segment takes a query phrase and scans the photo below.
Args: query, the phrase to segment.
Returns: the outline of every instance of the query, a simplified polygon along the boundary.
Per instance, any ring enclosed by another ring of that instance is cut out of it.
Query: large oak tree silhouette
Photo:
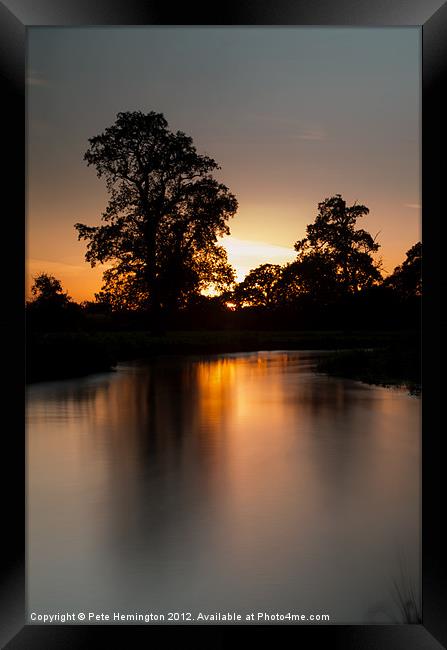
[[[89,139],[90,145],[84,157],[88,164],[96,168],[98,177],[105,177],[110,202],[102,216],[103,225],[93,226],[77,223],[78,238],[88,241],[86,259],[92,264],[109,262],[113,265],[105,273],[101,299],[115,300],[119,307],[144,307],[149,311],[153,329],[158,328],[160,308],[172,305],[177,306],[207,286],[231,283],[234,277],[232,268],[228,264],[225,250],[217,244],[217,237],[229,233],[228,220],[237,211],[237,200],[227,187],[215,179],[212,174],[220,167],[209,155],[198,154],[191,138],[181,131],[171,132],[162,113],[119,112],[116,121],[101,134]]]

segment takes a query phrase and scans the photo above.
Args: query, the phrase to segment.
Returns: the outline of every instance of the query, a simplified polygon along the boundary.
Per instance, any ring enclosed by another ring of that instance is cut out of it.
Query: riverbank
[[[317,366],[318,371],[330,375],[357,380],[365,383],[379,385],[387,387],[404,387],[412,394],[419,394],[421,390],[421,370],[420,347],[413,345],[409,346],[404,343],[387,347],[369,350],[345,350],[326,355],[319,360]]]
[[[143,331],[123,332],[82,332],[32,333],[28,335],[27,348],[27,366],[26,379],[28,383],[49,380],[66,378],[110,370],[120,361],[170,354],[208,354],[281,349],[300,350],[333,350],[338,352],[331,356],[325,372],[332,374],[343,371],[343,363],[347,372],[355,357],[344,357],[346,350],[359,352],[369,349],[379,350],[388,349],[415,349],[418,340],[414,332],[316,331],[264,331],[227,330],[223,331],[177,331],[158,336]],[[358,357],[358,364],[367,357]]]

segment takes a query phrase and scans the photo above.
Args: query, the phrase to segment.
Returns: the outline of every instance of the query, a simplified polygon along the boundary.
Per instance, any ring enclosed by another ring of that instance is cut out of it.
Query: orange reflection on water
[[[397,552],[403,548],[415,567],[419,551],[419,401],[404,393],[316,375],[312,370],[312,353],[278,351],[191,358],[159,358],[146,363],[121,365],[116,373],[30,387],[28,406],[29,599],[35,611],[55,606],[69,610],[87,608],[172,608],[190,612],[191,607],[225,609],[261,608],[331,611],[337,622],[365,622],[369,606],[381,599],[387,603]]]

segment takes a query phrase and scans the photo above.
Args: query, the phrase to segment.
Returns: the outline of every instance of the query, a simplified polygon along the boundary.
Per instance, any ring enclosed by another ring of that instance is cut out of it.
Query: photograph
[[[26,70],[26,620],[30,624],[285,625],[421,624],[421,257],[421,31],[420,27],[184,26],[28,27]]]

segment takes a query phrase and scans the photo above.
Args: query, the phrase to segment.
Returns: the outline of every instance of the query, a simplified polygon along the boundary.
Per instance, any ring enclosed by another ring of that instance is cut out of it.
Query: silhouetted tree
[[[332,301],[338,297],[340,286],[338,281],[336,264],[331,256],[323,251],[309,251],[304,254],[300,254],[297,260],[286,265],[282,272],[280,287],[280,297],[284,304],[293,304],[302,298],[307,298],[306,303],[313,302],[324,303]]]
[[[34,282],[31,288],[31,292],[34,297],[32,301],[35,307],[42,307],[44,306],[56,308],[62,308],[68,305],[71,300],[67,293],[63,291],[61,282],[52,275],[46,273],[42,273],[33,278]]]
[[[243,306],[264,307],[269,308],[278,304],[278,288],[281,278],[281,265],[266,263],[259,266],[249,272],[242,282],[238,284],[233,293],[232,300],[239,307]]]
[[[418,242],[409,249],[406,253],[406,258],[402,264],[396,267],[391,275],[384,280],[384,285],[391,288],[402,298],[407,298],[415,296],[421,296],[422,292],[422,243]]]
[[[159,309],[167,304],[177,304],[209,284],[220,283],[231,277],[224,250],[217,245],[217,237],[230,233],[227,222],[237,210],[237,202],[226,186],[212,177],[212,173],[219,168],[215,160],[206,155],[198,154],[190,137],[179,131],[174,133],[169,130],[167,121],[161,113],[119,112],[116,121],[101,134],[89,140],[90,146],[84,157],[88,164],[96,167],[98,177],[104,177],[110,197],[108,205],[102,217],[104,225],[92,227],[77,223],[78,237],[88,241],[86,258],[93,266],[97,263],[112,262],[113,266],[105,273],[101,300],[122,301],[129,307],[145,305],[156,322]],[[203,263],[204,256],[220,261],[218,265]]]
[[[298,271],[303,262],[310,262],[310,265],[323,266],[328,269],[332,266],[334,276],[344,292],[354,293],[381,281],[380,262],[375,261],[371,255],[379,250],[379,245],[367,231],[355,227],[358,219],[368,214],[369,210],[366,206],[354,204],[348,207],[339,193],[334,196],[326,199],[318,204],[319,211],[314,223],[307,226],[305,238],[295,243],[295,249],[298,253],[296,270]]]
[[[57,330],[77,326],[80,308],[63,289],[60,281],[52,275],[45,273],[41,273],[34,278],[34,282],[31,288],[32,300],[28,301],[26,306],[27,316],[27,324],[30,331],[37,329]]]
[[[110,304],[103,302],[97,299],[91,301],[87,300],[80,303],[80,307],[85,315],[102,315],[100,316],[110,315],[111,311]]]
[[[143,269],[139,272],[139,265],[130,261],[122,263],[117,263],[103,273],[103,283],[100,291],[94,295],[97,303],[102,305],[106,305],[113,311],[132,311],[139,310],[147,304],[148,300],[148,292],[144,280]]]
[[[171,240],[169,248],[165,249],[162,255],[162,263],[160,273],[160,285],[164,300],[164,304],[171,309],[176,309],[184,307],[197,300],[198,296],[205,290],[211,290],[218,293],[227,292],[232,288],[235,280],[235,273],[233,268],[228,262],[226,249],[213,242],[204,242],[201,248],[190,247],[188,240],[183,236],[177,236],[175,241]]]

